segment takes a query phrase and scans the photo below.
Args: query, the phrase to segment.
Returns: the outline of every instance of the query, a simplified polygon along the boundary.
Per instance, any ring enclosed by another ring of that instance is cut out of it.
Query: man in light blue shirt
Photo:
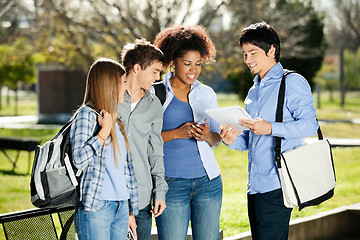
[[[316,135],[318,125],[316,119],[316,111],[314,107],[314,101],[309,84],[301,75],[293,73],[287,76],[283,114],[283,122],[275,122],[278,95],[281,79],[285,71],[279,61],[280,57],[280,40],[275,30],[265,22],[250,25],[240,35],[240,42],[245,62],[255,76],[253,85],[250,89],[244,103],[247,111],[254,120],[240,119],[241,125],[250,128],[238,136],[238,131],[230,126],[223,128],[220,135],[223,141],[229,148],[241,151],[248,150],[248,212],[253,239],[288,239],[289,223],[292,209],[286,208],[283,203],[280,181],[275,163],[274,140],[276,136],[282,138],[281,145],[282,152],[294,148],[304,143],[304,137]]]

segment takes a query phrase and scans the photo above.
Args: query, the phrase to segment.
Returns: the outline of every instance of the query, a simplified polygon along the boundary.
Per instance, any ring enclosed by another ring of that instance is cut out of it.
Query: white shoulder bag
[[[328,141],[323,138],[320,127],[319,125],[318,132],[318,141],[310,144],[305,144],[281,153],[281,137],[275,137],[275,159],[281,183],[284,205],[289,208],[299,207],[299,211],[305,207],[317,205],[331,198],[334,194],[335,184],[336,180],[331,147]],[[276,122],[282,122],[285,90],[285,77],[292,72],[288,70],[283,76],[279,91],[278,102],[276,116]]]

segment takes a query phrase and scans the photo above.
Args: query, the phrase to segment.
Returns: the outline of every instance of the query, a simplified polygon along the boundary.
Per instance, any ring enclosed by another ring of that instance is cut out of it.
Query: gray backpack
[[[79,185],[81,173],[73,164],[72,159],[72,153],[70,143],[70,130],[74,117],[62,127],[52,140],[47,142],[42,146],[38,145],[35,151],[35,155],[32,169],[30,185],[31,195],[31,201],[34,206],[41,208],[63,207],[70,206],[74,206],[79,199]],[[97,124],[95,124],[93,131],[94,132]],[[92,110],[98,114],[93,108]]]

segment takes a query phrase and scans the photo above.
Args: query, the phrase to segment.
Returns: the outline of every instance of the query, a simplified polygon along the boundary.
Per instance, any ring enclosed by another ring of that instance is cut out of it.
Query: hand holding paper
[[[239,130],[235,129],[237,128],[232,128],[230,125],[226,126],[220,125],[221,133],[220,131],[220,136],[223,142],[227,145],[232,145],[239,133]]]
[[[247,119],[252,120],[251,116],[241,107],[239,106],[230,106],[232,107],[228,107],[213,109],[207,109],[205,112],[212,118],[216,121],[221,124],[230,125],[234,127],[240,131],[241,132],[248,129],[247,127],[240,125],[240,119]]]
[[[252,120],[249,120],[243,119],[241,123],[241,125],[248,128],[257,135],[270,135],[272,132],[272,124],[260,118],[256,118]]]

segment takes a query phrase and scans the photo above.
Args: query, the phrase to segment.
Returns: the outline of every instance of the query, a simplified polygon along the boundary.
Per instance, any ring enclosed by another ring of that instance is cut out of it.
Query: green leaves
[[[35,63],[34,58],[32,52],[32,47],[29,43],[26,38],[20,38],[11,45],[6,44],[0,45],[0,84],[6,85],[11,88],[16,88],[20,82],[25,84],[35,82]]]

